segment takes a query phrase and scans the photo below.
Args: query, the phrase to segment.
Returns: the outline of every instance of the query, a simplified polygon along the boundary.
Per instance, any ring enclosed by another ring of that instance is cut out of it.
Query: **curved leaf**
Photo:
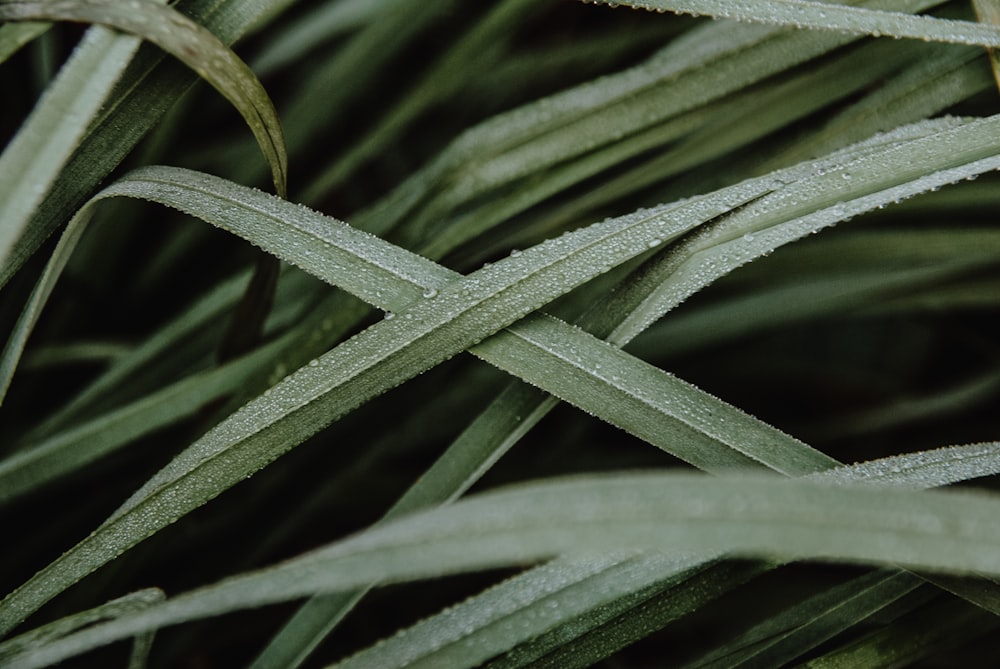
[[[517,564],[565,553],[620,552],[625,549],[665,552],[683,559],[716,554],[779,556],[784,559],[829,559],[880,564],[900,564],[939,571],[1000,574],[1000,541],[995,522],[1000,503],[996,495],[968,492],[904,491],[869,487],[823,485],[813,482],[765,477],[718,478],[684,473],[580,477],[481,494],[448,506],[388,523],[262,572],[240,576],[176,598],[123,621],[101,625],[38,650],[28,660],[12,665],[21,669],[48,664],[111,641],[192,618],[216,615],[233,609],[293,599],[313,592],[351,589],[368,582],[389,583],[468,570]]]
[[[0,21],[38,21],[67,20],[101,24],[139,36],[157,45],[189,66],[226,97],[246,120],[271,168],[276,192],[284,197],[287,191],[287,160],[282,129],[272,102],[256,77],[246,64],[208,30],[170,7],[164,6],[150,0],[134,0],[129,3],[110,0],[0,0]]]
[[[609,0],[593,0],[601,3],[620,4],[653,11],[668,11],[804,28],[833,30],[879,36],[888,36],[984,46],[1000,46],[1000,28],[973,22],[951,20],[893,12],[871,10],[859,7],[806,0],[754,0],[747,2],[735,2],[731,0],[626,0],[620,3]]]

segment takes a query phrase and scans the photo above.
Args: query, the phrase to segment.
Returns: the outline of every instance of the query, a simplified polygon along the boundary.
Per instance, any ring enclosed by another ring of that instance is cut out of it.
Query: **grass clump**
[[[988,667],[1000,604],[993,476],[1000,468],[991,400],[999,385],[995,331],[1000,124],[990,58],[1000,30],[960,3],[633,2],[626,8],[555,2],[185,0],[0,2],[0,74],[7,99],[0,117],[0,269],[4,332],[0,502],[4,533],[0,658],[12,667],[146,665],[389,667],[930,665],[943,659]]]

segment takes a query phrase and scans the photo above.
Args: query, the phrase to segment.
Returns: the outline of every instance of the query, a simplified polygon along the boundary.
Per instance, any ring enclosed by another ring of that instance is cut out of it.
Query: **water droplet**
[[[384,314],[384,319],[386,320],[390,320],[396,317],[394,313],[390,311],[386,311]]]
[[[517,257],[521,255],[522,251],[518,249],[512,249],[510,252],[510,256],[513,257]]]
[[[852,179],[852,177],[851,173],[844,171],[841,176],[843,180],[848,181]]]
[[[754,239],[753,233],[748,232],[743,235],[743,240],[746,242],[752,242]]]
[[[438,295],[438,291],[433,288],[427,288],[422,293],[424,298],[431,299]]]
[[[661,239],[657,238],[652,238],[648,243],[649,248],[655,248],[662,244],[663,242]]]

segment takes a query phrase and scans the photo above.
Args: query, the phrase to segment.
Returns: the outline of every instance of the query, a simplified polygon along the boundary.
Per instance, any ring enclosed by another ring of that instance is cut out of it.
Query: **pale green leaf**
[[[0,155],[0,263],[5,264],[39,204],[43,201],[72,153],[139,45],[136,38],[117,35],[103,28],[95,28],[89,32],[18,132]],[[0,21],[9,19],[7,3],[0,3]]]
[[[654,592],[649,606],[656,611],[654,624],[638,616],[596,615],[560,605],[557,612],[549,609],[550,595],[529,598],[522,606],[526,609],[545,611],[525,616],[539,623],[513,631],[504,624],[506,614],[489,616],[473,630],[452,624],[447,632],[452,639],[448,648],[417,632],[419,627],[375,646],[358,656],[357,665],[395,667],[389,659],[406,654],[436,658],[440,652],[462,652],[463,666],[473,666],[479,662],[477,650],[485,644],[510,653],[497,666],[522,666],[545,655],[541,666],[586,666],[608,655],[608,647],[615,649],[654,630],[690,609],[684,602],[686,598],[714,597],[739,583],[744,576],[726,564],[715,570],[710,586],[697,576],[662,595]],[[1000,450],[996,442],[946,448],[892,457],[854,465],[838,467],[807,478],[851,484],[866,483],[888,486],[922,489],[1000,473]],[[613,597],[604,594],[617,591],[620,576],[609,568],[606,573],[587,574],[585,589],[592,594],[591,606],[608,606]],[[875,579],[871,595],[863,605],[879,607],[879,593],[898,593],[900,588],[912,588],[921,582],[918,576],[888,572]],[[651,587],[666,576],[657,562],[639,562],[632,566],[633,597],[643,587]],[[519,580],[513,579],[496,588],[491,596],[518,601],[524,597]],[[496,607],[476,596],[461,606],[472,611],[493,612]],[[311,600],[314,614],[324,600],[335,601],[335,596]],[[436,616],[425,623],[430,628],[440,625],[444,616]],[[642,597],[625,608],[646,606]],[[833,597],[830,602],[836,605],[839,598]],[[544,636],[530,640],[544,631]],[[564,584],[567,589],[576,582]]]
[[[115,0],[1,0],[0,5],[0,20],[67,20],[101,24],[139,36],[157,45],[189,66],[227,98],[244,118],[254,135],[271,169],[277,194],[284,196],[287,190],[287,159],[282,128],[273,105],[256,76],[247,65],[207,29],[170,7],[159,4],[153,0],[132,0],[126,4]]]
[[[980,571],[1000,575],[999,544],[994,520],[1000,504],[995,495],[967,492],[906,491],[862,486],[836,486],[768,477],[715,478],[686,474],[647,474],[585,477],[517,487],[476,496],[451,505],[391,522],[267,570],[240,576],[176,598],[123,621],[102,625],[50,645],[14,667],[38,667],[114,640],[192,618],[216,615],[233,609],[292,599],[318,591],[350,589],[369,582],[385,583],[529,561],[565,553],[613,552],[634,548],[694,557],[720,553],[905,565],[946,572]]]
[[[879,36],[888,36],[984,46],[1000,46],[1000,31],[997,27],[969,22],[935,18],[928,16],[915,16],[898,12],[876,11],[854,6],[804,0],[754,0],[750,2],[735,2],[727,0],[627,0],[621,4],[654,11],[668,11],[804,28],[823,29]],[[598,2],[611,4],[611,0],[594,0]]]
[[[53,191],[57,196],[47,198],[38,203],[37,212],[10,254],[0,265],[0,285],[6,284],[15,272],[52,232],[64,224],[96,189],[101,180],[133,149],[136,144],[178,98],[198,78],[194,72],[178,63],[164,62],[164,53],[158,49],[140,49],[131,67],[125,73],[116,90],[118,94],[106,104],[101,113],[85,132],[79,147],[64,165]],[[242,35],[274,5],[273,0],[192,0],[185,3],[185,8],[193,18],[210,30],[225,44],[231,44]],[[84,85],[83,79],[75,78],[74,85]]]
[[[702,217],[679,224],[673,218],[685,210],[718,212],[719,203],[711,198],[601,223],[529,250],[455,282],[425,288],[427,299],[419,299],[398,318],[386,319],[285,380],[271,394],[251,402],[149,481],[90,541],[101,541],[109,558],[248,475],[347,410],[518,319],[574,286],[699,222]],[[708,246],[690,272],[678,271],[674,281],[650,301],[673,301],[776,246],[858,212],[996,167],[979,131],[997,119],[948,124],[947,129],[903,142],[906,133],[877,141],[853,152],[858,157],[790,184],[740,209],[721,227],[685,243]],[[540,375],[556,384],[569,378],[598,380],[602,391],[598,397],[585,390],[579,394],[608,407],[608,390],[620,393],[628,407],[651,407],[653,419],[629,418],[628,429],[655,442],[664,415],[680,417],[689,437],[757,448],[743,430],[728,427],[745,421],[720,422],[715,414],[722,403],[686,402],[676,408],[668,406],[675,392],[636,395],[636,389],[619,374],[635,360],[596,340],[587,343],[617,360],[593,374],[565,341],[554,342],[558,354],[547,358],[566,371],[555,375],[549,367]],[[359,237],[359,248],[371,248],[362,259],[332,245],[307,260],[315,267],[345,267],[361,293],[382,300],[370,283],[358,279],[378,273],[385,277],[388,248],[378,238]],[[71,583],[108,558],[88,558],[70,570],[56,562],[10,597],[36,603],[9,606],[7,610],[30,609],[62,587],[51,575],[62,572]],[[175,496],[177,482],[190,480],[187,500],[168,509],[157,502],[160,495]],[[425,261],[392,251],[395,271],[420,271]],[[145,529],[120,535],[121,548],[115,548],[111,536],[132,523]],[[274,231],[269,227],[247,236],[266,246]],[[237,213],[220,208],[213,222],[232,221]],[[643,328],[652,314],[643,309],[630,327]],[[733,193],[719,195],[724,209],[733,206]],[[765,447],[763,455],[782,459],[783,451]],[[683,387],[664,374],[643,375]],[[202,491],[198,480],[215,480],[211,491]],[[537,336],[522,325],[521,337],[530,341]],[[292,249],[301,242],[283,237],[282,244]],[[149,521],[131,521],[131,517],[148,514]],[[61,561],[75,560],[78,553],[71,551]],[[326,370],[336,370],[336,380],[326,378]],[[530,280],[513,274],[531,270]],[[307,226],[296,234],[317,234]],[[728,258],[721,269],[713,258]],[[266,207],[282,206],[279,200],[270,200]],[[375,357],[361,351],[381,350]],[[795,467],[808,466],[809,456]],[[343,228],[341,242],[350,232]]]
[[[128,594],[91,609],[62,618],[0,643],[0,661],[6,663],[27,657],[36,649],[94,624],[127,616],[164,601],[165,595],[162,590],[150,588]],[[140,644],[140,634],[137,638],[137,644]]]
[[[0,25],[0,64],[6,60],[20,48],[48,30],[51,24],[44,22],[26,22],[24,23],[11,23]]]

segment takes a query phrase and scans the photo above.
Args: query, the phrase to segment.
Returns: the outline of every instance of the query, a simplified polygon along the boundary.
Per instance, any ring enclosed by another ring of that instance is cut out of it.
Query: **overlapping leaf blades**
[[[536,314],[475,346],[476,339],[492,334],[574,286],[632,256],[648,256],[680,233],[685,237],[619,286],[621,293],[600,304],[611,312],[586,326],[619,344],[628,340],[677,303],[734,268],[796,238],[840,220],[896,200],[996,168],[993,142],[976,140],[997,134],[990,121],[980,125],[958,121],[916,127],[912,133],[887,137],[824,164],[810,164],[805,173],[752,182],[679,205],[637,214],[628,224],[634,233],[588,239],[583,232],[525,252],[465,278],[394,247],[350,233],[327,245],[342,229],[317,215],[277,206],[258,194],[250,194],[190,173],[148,170],[111,187],[103,194],[146,197],[179,207],[238,233],[392,313],[388,318],[297,373],[217,427],[137,493],[98,533],[34,580],[35,585],[54,575],[62,581],[46,593],[25,588],[16,596],[34,600],[29,609],[179,514],[214,496],[356,404],[452,354],[468,349],[653,443],[709,469],[761,461],[790,473],[804,473],[829,466],[830,459],[624,354],[553,319]],[[372,228],[383,226],[433,256],[447,252],[509,216],[642,151],[684,135],[683,122],[671,132],[624,140],[603,129],[593,144],[570,150],[573,131],[549,144],[504,147],[502,136],[492,145],[487,126],[455,144],[456,151],[359,219]],[[465,490],[517,437],[519,429],[508,420],[523,411],[532,413],[524,431],[553,403],[528,394],[498,411],[500,445],[465,451],[465,470],[455,470],[431,486],[417,486],[399,509],[443,501]],[[560,626],[499,663],[501,667],[534,660],[566,666],[602,656],[589,654],[603,634],[613,634],[619,621],[587,614],[588,640],[570,649],[559,645]],[[224,388],[231,388],[243,373],[277,358],[270,349],[261,349],[252,357],[234,364],[231,371],[206,374],[220,384],[173,410],[169,392],[149,397],[149,413],[169,422]],[[85,426],[92,434],[109,435],[120,429],[126,435],[86,449],[83,461],[122,444],[142,431],[143,403],[137,402],[133,419],[127,413]],[[605,602],[621,613],[648,601],[653,606],[671,590],[669,565],[643,589],[625,589]],[[39,477],[26,479],[25,491],[60,473],[44,461],[56,462],[58,450],[73,442],[57,421],[50,424],[45,448],[23,452],[40,456]],[[331,385],[323,373],[342,374],[352,364],[357,364],[360,393],[341,391],[352,396],[324,404]],[[956,272],[967,272],[972,265],[898,276],[900,287],[931,285]],[[704,161],[722,149],[710,147],[703,151],[690,139],[677,154]],[[484,168],[469,181],[462,181],[465,168],[476,163],[480,146],[500,150],[481,162]],[[588,201],[600,202],[633,188],[626,177]],[[657,217],[676,217],[679,226],[666,231],[647,229],[642,225]],[[985,461],[970,458],[958,479],[990,471]],[[366,339],[385,344],[382,359],[365,360]],[[901,98],[883,97],[879,103],[905,115]],[[539,130],[538,139],[556,136],[559,130],[541,123],[527,132]],[[552,178],[532,182],[532,170],[553,166]],[[512,198],[490,199],[515,184],[525,187]],[[302,334],[291,332],[272,349],[293,346]],[[649,184],[671,171],[660,166],[640,181]],[[962,92],[947,93],[958,100],[981,83],[971,77]],[[188,377],[170,390],[186,395],[184,382],[199,386],[199,377]],[[704,577],[718,586],[726,581],[726,575],[708,570]],[[241,463],[239,447],[248,443],[255,454]],[[988,45],[991,38],[964,34],[960,39]],[[875,33],[881,25],[867,14],[865,32]],[[112,539],[103,553],[85,554],[106,539]],[[820,46],[818,53],[846,40],[836,37]],[[68,250],[81,228],[74,226],[66,237]],[[650,609],[641,616],[650,624],[661,618]],[[703,231],[687,235],[692,226],[711,219]],[[512,128],[502,121],[491,127],[501,135]],[[340,178],[355,167],[341,165],[332,171]],[[412,226],[401,226],[410,210],[417,214]],[[395,372],[378,371],[365,380],[366,365]],[[676,582],[681,592],[690,585],[683,579],[697,574],[686,574]],[[642,622],[622,636],[632,638],[639,634]],[[421,201],[415,210],[407,198],[415,193]],[[525,114],[529,126],[539,123],[538,115]],[[46,297],[40,292],[32,312],[37,312]],[[546,631],[537,625],[519,639]],[[834,614],[833,627],[851,620]],[[343,362],[335,371],[323,366],[331,361]],[[172,496],[180,490],[187,497],[178,503]],[[733,143],[751,141],[736,132]],[[594,127],[583,114],[580,127]],[[17,476],[15,467],[3,471],[4,476]],[[929,37],[940,23],[920,34]],[[77,444],[86,445],[85,437],[74,436]],[[946,568],[961,568],[953,559]],[[562,262],[572,255],[578,264]],[[347,584],[368,585],[364,579]],[[948,105],[936,99],[936,109]],[[147,508],[163,501],[161,509]],[[575,625],[571,616],[562,624]],[[23,331],[30,330],[32,315]]]

